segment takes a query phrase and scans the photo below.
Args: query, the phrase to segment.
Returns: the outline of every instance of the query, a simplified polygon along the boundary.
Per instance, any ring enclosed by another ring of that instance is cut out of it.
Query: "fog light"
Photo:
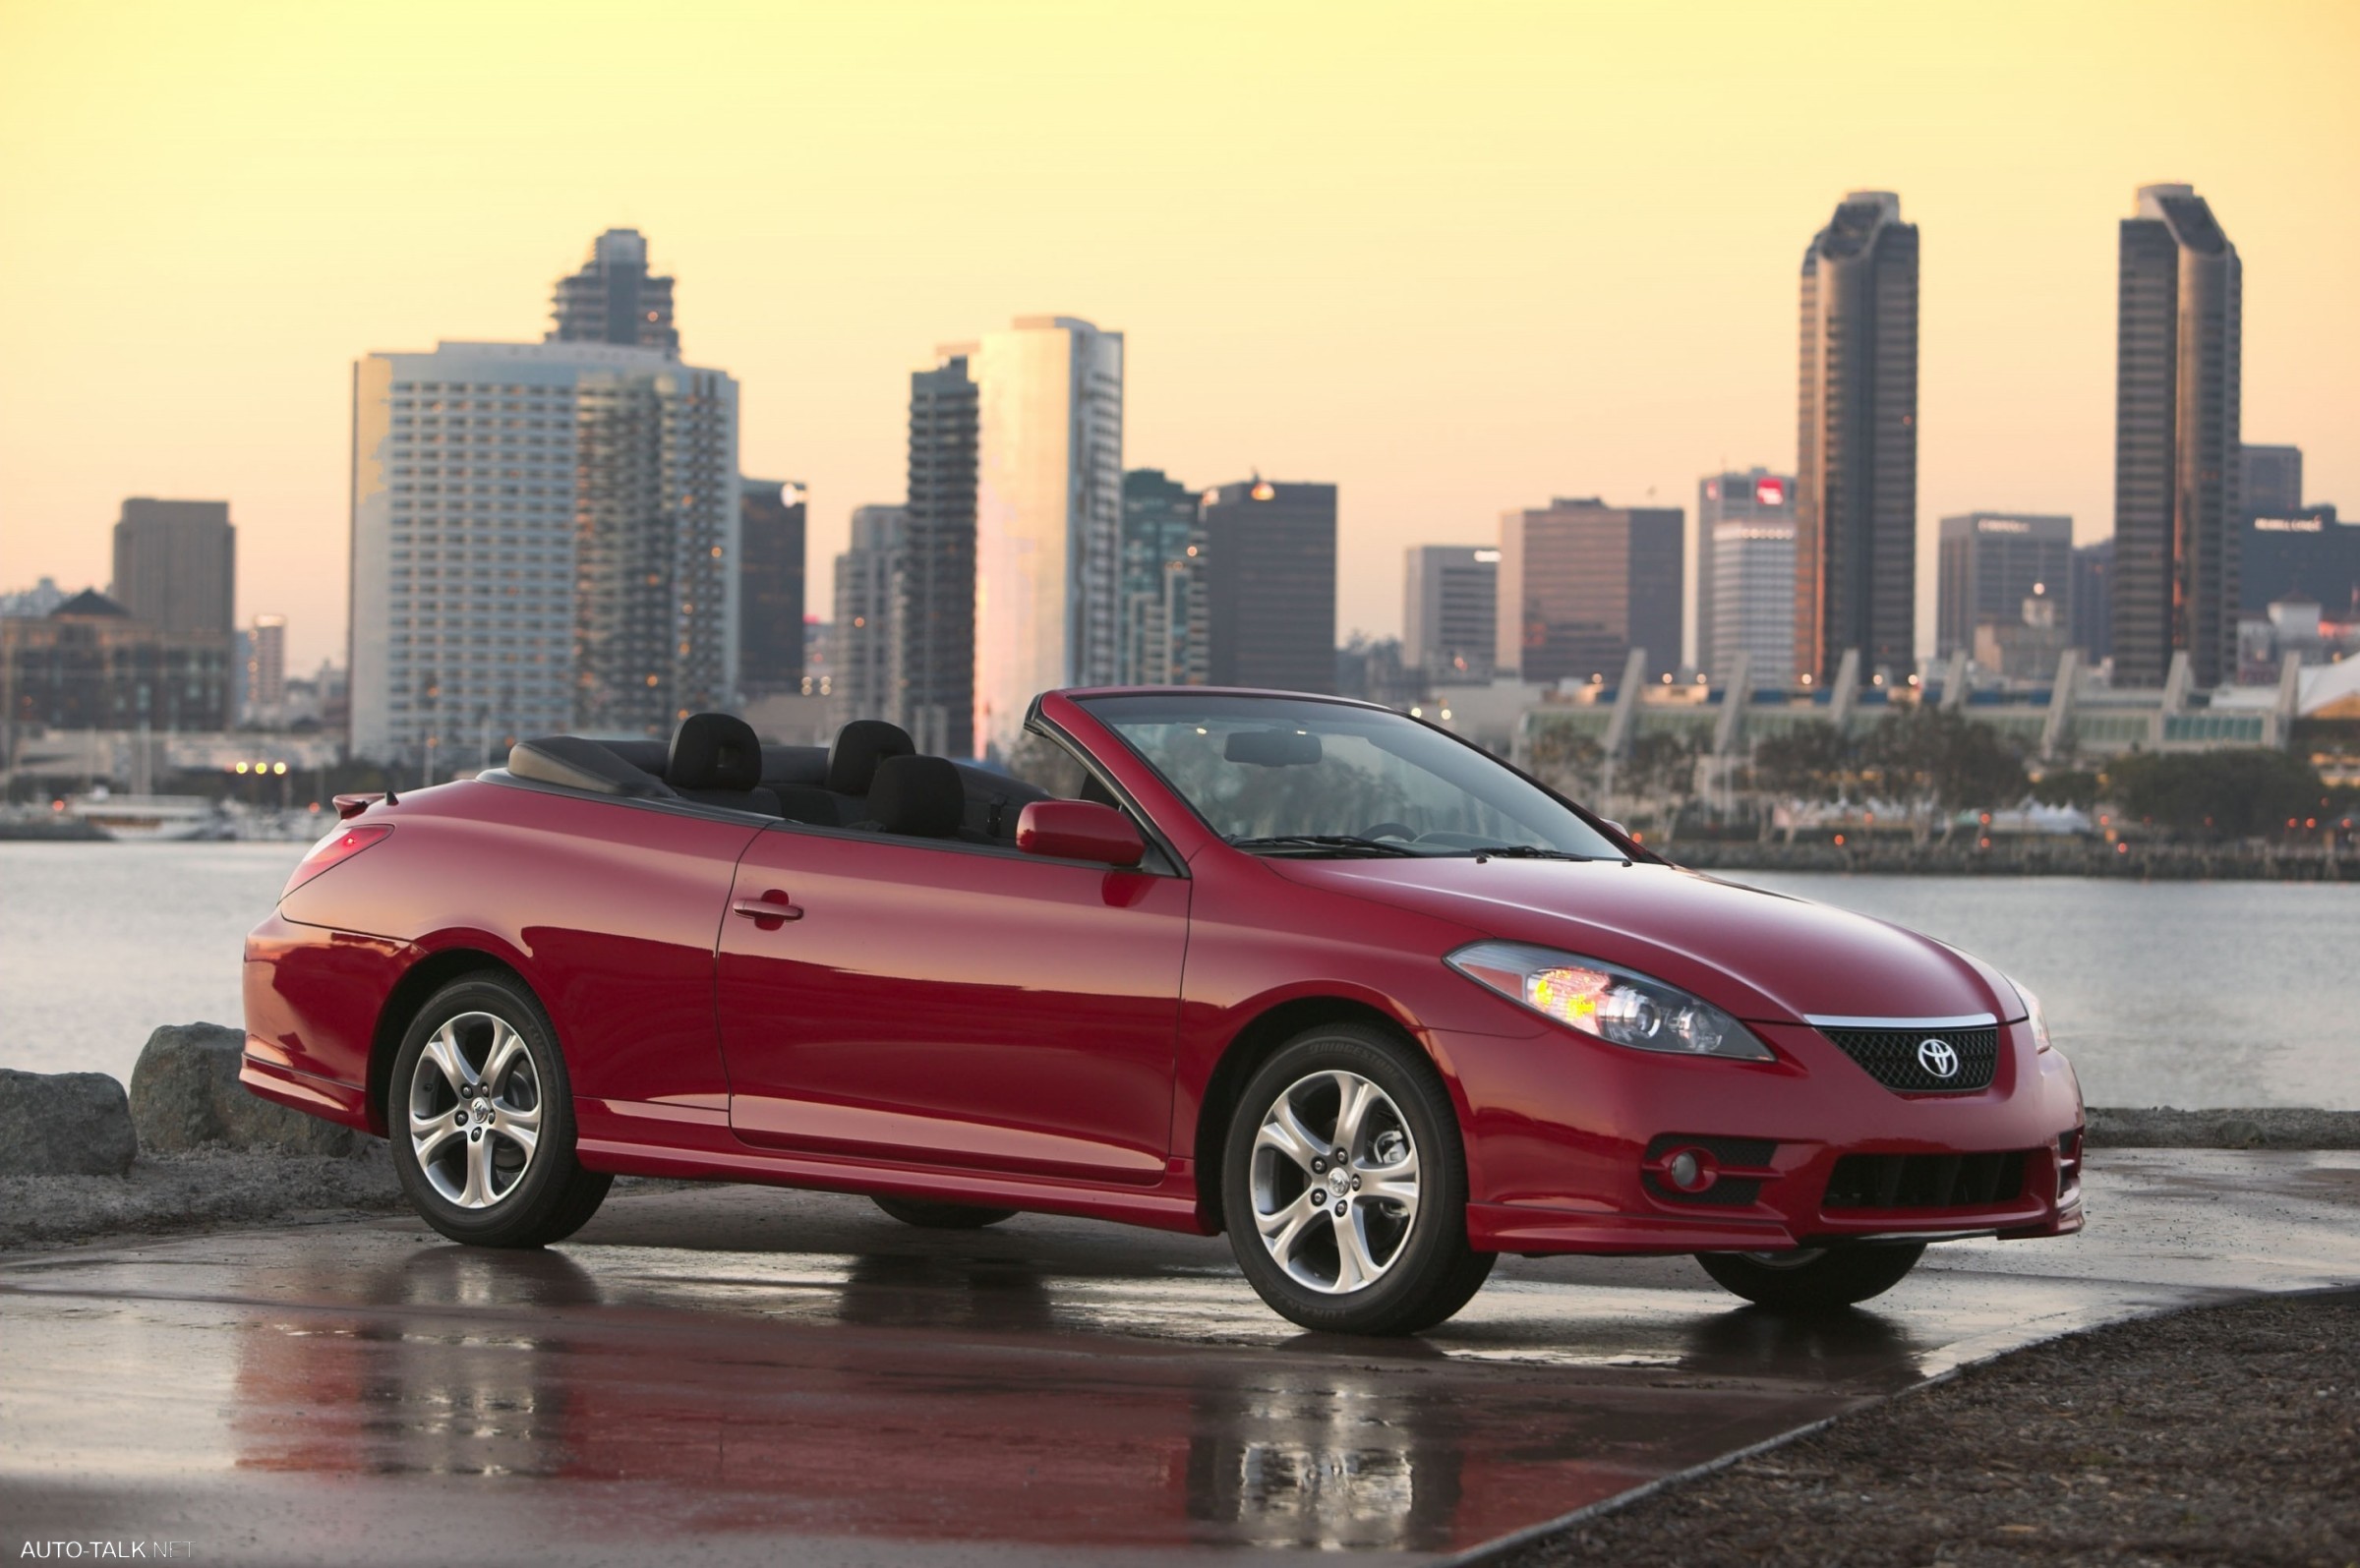
[[[1713,1187],[1718,1177],[1718,1165],[1710,1150],[1694,1146],[1679,1147],[1662,1158],[1661,1179],[1678,1192],[1693,1195],[1704,1191]]]
[[[1683,1150],[1675,1156],[1669,1166],[1669,1176],[1673,1185],[1684,1191],[1692,1191],[1698,1186],[1702,1171],[1699,1160],[1693,1152]]]

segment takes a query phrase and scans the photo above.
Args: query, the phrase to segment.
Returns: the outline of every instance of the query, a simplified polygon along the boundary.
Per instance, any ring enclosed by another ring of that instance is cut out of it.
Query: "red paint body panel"
[[[400,830],[298,889],[249,938],[246,972],[249,1087],[310,1113],[383,1132],[382,1109],[368,1104],[373,1055],[398,1036],[414,966],[471,953],[512,967],[548,1007],[573,1080],[582,1161],[595,1169],[924,1196],[1197,1230],[1212,1223],[1199,1189],[1200,1124],[1231,1051],[1278,1007],[1347,1008],[1395,1026],[1431,1055],[1456,1107],[1469,1160],[1469,1231],[1479,1247],[1531,1251],[1770,1249],[1847,1234],[2062,1234],[2081,1225],[2079,1191],[2061,1183],[2056,1141],[2081,1126],[2080,1091],[2061,1053],[2036,1051],[2013,986],[1984,963],[1896,927],[1653,863],[1449,859],[1268,860],[1231,849],[1070,694],[1049,693],[1041,717],[1091,755],[1146,816],[1159,844],[1140,871],[950,842],[776,824],[744,815],[570,793],[495,778],[418,791],[355,817]],[[1445,956],[1484,937],[1558,947],[1657,976],[1746,1019],[1777,1060],[1752,1063],[1628,1051],[1549,1021],[1448,968]],[[2003,1019],[2000,1064],[1987,1090],[1921,1097],[1889,1092],[1805,1020],[1814,1016],[1932,1018],[1983,1014]],[[2025,1152],[2023,1195],[1974,1211],[1824,1210],[1821,1199],[1843,1155]],[[1752,1202],[1707,1206],[1659,1194],[1641,1181],[1648,1145],[1665,1134],[1772,1140]]]

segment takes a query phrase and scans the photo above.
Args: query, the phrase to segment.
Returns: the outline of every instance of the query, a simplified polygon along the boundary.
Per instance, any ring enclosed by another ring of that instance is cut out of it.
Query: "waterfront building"
[[[2093,667],[2110,658],[2112,645],[2111,585],[2115,545],[2110,538],[2074,549],[2071,564],[2070,611],[2071,645],[2081,651]]]
[[[162,500],[136,496],[125,500],[113,532],[113,580],[109,595],[132,618],[173,635],[209,634],[221,638],[225,650],[235,628],[235,529],[224,501]]]
[[[266,613],[256,615],[249,630],[242,637],[243,681],[237,711],[241,721],[275,720],[283,710],[287,698],[285,661],[287,619],[283,614]]]
[[[738,683],[740,495],[738,463],[738,385],[725,372],[686,365],[660,350],[584,342],[507,344],[442,342],[431,353],[374,353],[355,364],[350,659],[351,744],[356,756],[418,765],[431,776],[442,748],[571,728],[661,737],[682,714],[727,705]]]
[[[2187,653],[2193,680],[2206,687],[2227,680],[2235,669],[2243,455],[2240,433],[2241,265],[2236,252],[2205,200],[2185,184],[2141,187],[2135,214],[2120,224],[2112,656],[2116,680],[2126,685],[2161,685],[2175,654]]]
[[[1793,675],[1796,622],[1795,480],[1758,466],[1746,471],[1707,475],[1698,481],[1695,668],[1720,685],[1734,678],[1739,654],[1745,654],[1752,684],[1783,684]]]
[[[1332,694],[1336,678],[1335,629],[1337,487],[1331,484],[1271,482],[1258,477],[1207,490],[1201,507],[1207,614],[1207,681],[1213,686],[1240,686]]]
[[[906,547],[907,508],[895,505],[866,505],[852,512],[850,548],[835,558],[834,619],[828,631],[827,657],[833,723],[837,726],[862,719],[888,719],[895,711],[892,678],[895,645],[896,568]]]
[[[553,298],[553,322],[547,342],[595,343],[650,349],[677,359],[680,350],[674,319],[674,278],[649,274],[646,240],[635,228],[609,229],[594,242],[589,259],[578,272],[559,280]]]
[[[11,760],[19,726],[73,730],[220,731],[230,726],[232,638],[210,630],[175,631],[131,615],[123,606],[93,590],[85,590],[41,615],[0,617],[0,713],[8,722]]]
[[[2360,622],[2360,519],[2340,520],[2334,505],[2322,504],[2301,508],[2286,516],[2263,515],[2247,519],[2240,548],[2241,605],[2243,615],[2267,614],[2272,604],[2307,600],[2317,605],[2326,620],[2338,623]]]
[[[907,507],[895,576],[888,717],[913,733],[920,753],[958,757],[974,756],[975,577],[978,388],[970,374],[971,345],[938,349],[936,366],[911,375],[907,463]]]
[[[1976,646],[1977,626],[2020,623],[2024,601],[2036,595],[2065,605],[2071,592],[2072,554],[2070,516],[1977,511],[1940,519],[1938,541],[1936,658],[1941,661]]]
[[[1489,684],[1496,655],[1501,551],[1493,546],[1409,546],[1405,560],[1404,632],[1400,659],[1407,669],[1422,671],[1427,684]]]
[[[1208,676],[1208,608],[1203,583],[1204,548],[1199,495],[1158,468],[1126,471],[1123,481],[1120,621],[1117,678],[1123,684],[1204,684]]]
[[[974,736],[976,746],[1005,756],[1014,745],[1032,699],[1045,688],[1112,682],[1116,674],[1124,401],[1123,337],[1072,317],[1019,317],[1009,329],[985,334],[969,365],[977,386],[977,456]]]
[[[1973,623],[1973,639],[1965,648],[1977,666],[2006,681],[2030,683],[2053,680],[2071,637],[2070,618],[2060,615],[2065,596],[2061,583],[2054,592],[2046,582],[2036,582],[2019,604],[2015,616],[1979,618]]]
[[[746,698],[800,692],[803,672],[807,505],[804,489],[799,483],[747,478],[740,481],[740,538],[738,553],[738,692]]]
[[[2241,502],[2245,516],[2292,517],[2303,509],[2303,454],[2299,447],[2288,445],[2246,444],[2241,445]]]
[[[1684,514],[1681,508],[1608,506],[1601,498],[1556,498],[1548,507],[1510,511],[1503,516],[1495,663],[1497,670],[1517,672],[1526,683],[1549,685],[1564,679],[1619,678],[1631,649],[1645,649],[1649,678],[1677,671],[1682,644],[1682,595]]]
[[[1796,667],[1821,684],[1832,678],[1845,653],[1858,651],[1869,670],[1905,671],[1915,664],[1919,236],[1916,225],[1902,222],[1899,196],[1885,192],[1850,193],[1805,252],[1800,274],[1800,344],[1798,426]]]

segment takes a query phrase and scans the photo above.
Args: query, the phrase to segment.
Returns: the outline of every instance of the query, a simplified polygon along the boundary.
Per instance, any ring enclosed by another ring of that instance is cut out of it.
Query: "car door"
[[[719,1010],[734,1131],[745,1141],[799,1152],[1147,1184],[1162,1178],[1169,1150],[1176,1032],[1190,886],[1185,876],[1036,857],[1010,848],[786,825],[761,834],[740,859],[719,952]]]

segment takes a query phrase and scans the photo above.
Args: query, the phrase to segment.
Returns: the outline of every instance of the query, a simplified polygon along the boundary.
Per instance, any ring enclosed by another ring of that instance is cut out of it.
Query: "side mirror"
[[[1028,802],[1019,816],[1016,844],[1023,852],[1050,857],[1093,861],[1120,868],[1137,866],[1145,855],[1145,842],[1137,829],[1121,811],[1102,804],[1068,799]]]

